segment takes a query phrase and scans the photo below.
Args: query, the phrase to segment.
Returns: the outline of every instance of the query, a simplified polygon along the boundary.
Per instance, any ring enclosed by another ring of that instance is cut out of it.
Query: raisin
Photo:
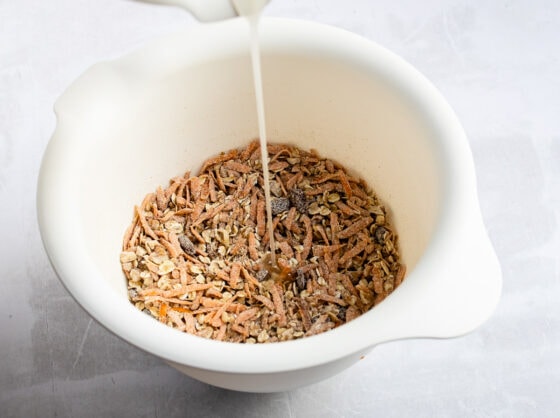
[[[275,216],[279,214],[288,210],[289,210],[290,206],[290,200],[287,198],[275,198],[271,200],[271,211],[273,216]]]
[[[308,202],[304,191],[298,188],[294,188],[289,191],[289,199],[291,203],[300,213],[305,214],[308,206]]]
[[[377,227],[374,234],[375,234],[375,238],[379,245],[380,244],[384,244],[386,236],[389,232],[386,227],[380,226],[378,227]]]
[[[305,276],[304,272],[300,269],[298,268],[296,271],[296,284],[299,290],[301,291],[305,289],[307,284],[307,279]]]
[[[197,253],[196,252],[194,245],[190,239],[186,236],[181,234],[178,238],[180,246],[186,254],[193,256]]]
[[[347,308],[345,307],[340,307],[338,313],[337,312],[337,317],[340,321],[345,322],[346,322],[346,316]]]
[[[256,273],[256,277],[259,282],[261,282],[265,280],[269,275],[269,271],[266,269],[261,269]]]

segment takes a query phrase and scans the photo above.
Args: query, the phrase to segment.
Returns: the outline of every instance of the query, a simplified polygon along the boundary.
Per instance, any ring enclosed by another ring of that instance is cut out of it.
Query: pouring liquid
[[[273,227],[271,203],[270,180],[268,166],[267,140],[263,91],[262,83],[261,60],[258,32],[258,26],[262,9],[267,4],[269,0],[233,0],[234,4],[240,15],[244,16],[248,19],[250,30],[250,50],[252,66],[258,123],[264,186],[265,200],[267,219],[267,228],[269,237],[270,255],[270,260],[263,260],[263,267],[272,272],[277,265],[276,260],[276,249],[273,231]]]

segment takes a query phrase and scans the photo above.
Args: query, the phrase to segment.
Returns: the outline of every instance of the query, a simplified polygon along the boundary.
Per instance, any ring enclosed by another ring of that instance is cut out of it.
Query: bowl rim
[[[239,47],[239,33],[247,30],[243,19],[234,19],[220,24],[198,25],[151,42],[140,49],[113,61],[97,64],[80,77],[61,97],[55,106],[57,126],[43,159],[39,178],[37,204],[40,232],[50,261],[62,283],[79,304],[105,328],[135,346],[171,362],[201,369],[232,373],[269,373],[309,368],[350,356],[378,343],[401,338],[427,336],[445,337],[457,335],[473,325],[457,324],[456,330],[438,330],[436,326],[430,335],[399,324],[395,329],[389,329],[381,318],[395,313],[393,297],[404,291],[406,281],[381,304],[348,324],[318,335],[285,342],[253,345],[221,342],[178,332],[139,313],[130,303],[122,304],[122,299],[114,292],[106,292],[105,298],[92,298],[90,282],[95,282],[96,268],[84,247],[74,241],[72,226],[80,221],[77,208],[64,201],[62,193],[65,187],[73,187],[68,175],[77,168],[69,157],[77,147],[67,135],[69,103],[79,97],[81,85],[97,78],[102,82],[106,72],[129,72],[142,67],[141,77],[161,71],[171,64],[171,55],[165,60],[165,54],[172,54],[175,48],[190,48],[193,60],[219,56]],[[429,121],[440,134],[439,144],[442,169],[446,174],[440,218],[427,249],[415,269],[407,275],[409,280],[416,275],[428,274],[433,270],[439,253],[446,248],[448,238],[459,233],[457,225],[477,208],[474,168],[464,132],[452,110],[434,86],[406,61],[372,41],[345,30],[322,24],[289,19],[263,18],[261,25],[262,51],[293,51],[318,54],[355,66],[379,69],[422,108]],[[159,61],[148,58],[155,54],[163,58]],[[82,259],[79,268],[71,259]],[[453,141],[443,139],[452,136]],[[401,314],[400,321],[407,319]]]

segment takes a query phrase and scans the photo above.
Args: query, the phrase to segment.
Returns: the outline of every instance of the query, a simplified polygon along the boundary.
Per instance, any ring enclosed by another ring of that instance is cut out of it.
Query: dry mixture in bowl
[[[290,340],[320,333],[350,321],[378,304],[402,282],[406,270],[399,260],[396,234],[388,221],[386,211],[374,193],[363,180],[350,176],[339,163],[289,145],[268,145],[274,235],[277,251],[275,265],[271,265],[259,143],[255,140],[245,148],[232,150],[206,161],[197,176],[186,175],[171,179],[169,186],[149,194],[135,210],[132,223],[125,233],[120,261],[128,282],[130,300],[139,309],[171,327],[203,337],[232,342],[258,343]]]

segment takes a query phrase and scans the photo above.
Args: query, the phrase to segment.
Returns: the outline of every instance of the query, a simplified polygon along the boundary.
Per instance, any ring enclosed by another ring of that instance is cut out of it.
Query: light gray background
[[[385,45],[415,65],[443,92],[462,120],[473,150],[484,219],[502,265],[504,278],[503,297],[493,317],[475,332],[465,337],[447,341],[415,340],[391,343],[377,348],[359,364],[330,380],[285,394],[242,394],[214,388],[183,376],[160,361],[124,343],[95,323],[78,307],[56,278],[41,246],[35,214],[35,189],[41,156],[55,125],[52,103],[74,79],[95,62],[119,56],[153,38],[198,23],[174,9],[142,5],[122,0],[0,0],[0,417],[205,416],[250,417],[479,417],[552,417],[560,415],[560,230],[560,3],[556,1],[347,0],[273,0],[266,14],[314,20],[345,28]]]

